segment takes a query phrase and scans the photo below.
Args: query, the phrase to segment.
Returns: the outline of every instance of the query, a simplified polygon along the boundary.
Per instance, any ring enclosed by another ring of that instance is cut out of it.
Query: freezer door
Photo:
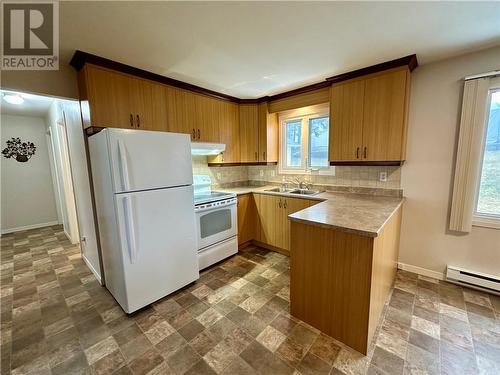
[[[199,278],[197,252],[195,217],[194,211],[192,186],[181,187],[120,194],[115,194],[115,200],[123,265],[123,274],[125,293],[116,293],[115,297],[127,313],[135,311],[177,290]],[[125,295],[124,300],[118,300],[117,295]]]
[[[107,133],[113,180],[113,189],[114,193],[137,191],[186,185],[192,185],[192,164],[189,135],[184,134],[138,130],[118,129],[108,129],[102,130]]]

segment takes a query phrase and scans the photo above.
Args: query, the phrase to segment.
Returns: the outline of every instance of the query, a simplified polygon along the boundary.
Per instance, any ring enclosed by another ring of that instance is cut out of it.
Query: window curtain
[[[479,78],[465,81],[457,153],[456,160],[452,203],[450,217],[449,229],[453,231],[463,232],[467,233],[471,231],[476,198],[476,193],[479,183],[481,164],[482,146],[484,135],[486,120],[486,111],[489,83],[489,78]]]

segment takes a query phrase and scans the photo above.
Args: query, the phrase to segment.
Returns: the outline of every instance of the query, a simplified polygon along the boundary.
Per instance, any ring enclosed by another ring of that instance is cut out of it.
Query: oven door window
[[[200,234],[201,238],[206,238],[211,236],[231,229],[232,225],[231,220],[231,209],[222,209],[215,211],[207,213],[200,217]]]

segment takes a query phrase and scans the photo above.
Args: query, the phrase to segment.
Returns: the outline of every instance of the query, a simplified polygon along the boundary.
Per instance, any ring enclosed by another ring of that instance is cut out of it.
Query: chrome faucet
[[[309,188],[309,187],[308,183],[304,180],[302,180],[297,177],[294,178],[295,183],[297,183],[299,189],[302,190],[308,190]]]

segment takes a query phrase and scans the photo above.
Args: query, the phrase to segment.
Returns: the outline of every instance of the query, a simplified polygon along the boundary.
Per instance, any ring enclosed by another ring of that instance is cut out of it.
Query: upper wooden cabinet
[[[173,132],[191,134],[191,140],[194,140],[196,136],[196,130],[194,113],[193,109],[194,107],[194,97],[188,91],[167,86],[165,86],[166,94],[166,103],[168,123],[168,131]]]
[[[331,86],[330,123],[329,150],[329,157],[330,161],[356,161],[360,159],[362,146],[363,112],[365,85],[365,81],[357,81]]]
[[[278,113],[269,113],[267,101],[258,105],[258,144],[259,162],[278,162]]]
[[[226,150],[219,155],[208,157],[208,164],[225,164],[240,163],[240,142],[239,109],[237,104],[225,101],[218,100],[215,104],[218,130],[218,142],[226,144]]]
[[[259,104],[239,104],[240,131],[240,148],[241,162],[247,163],[278,162],[278,122],[276,113],[269,113],[267,101]]]
[[[331,87],[330,104],[330,126],[329,159],[332,164],[346,162],[375,163],[392,163],[397,164],[405,159],[406,131],[410,81],[410,73],[408,67],[402,67],[336,84]]]
[[[164,97],[162,90],[156,87],[160,85],[145,80],[88,64],[79,72],[80,94],[82,101],[87,101],[88,105],[82,105],[82,110],[89,112],[83,115],[88,121],[85,126],[115,127],[126,128],[137,128],[149,130],[167,130],[167,122]]]
[[[259,143],[258,132],[259,128],[258,123],[258,104],[239,104],[240,144],[240,159],[242,163],[258,162],[259,158]]]

